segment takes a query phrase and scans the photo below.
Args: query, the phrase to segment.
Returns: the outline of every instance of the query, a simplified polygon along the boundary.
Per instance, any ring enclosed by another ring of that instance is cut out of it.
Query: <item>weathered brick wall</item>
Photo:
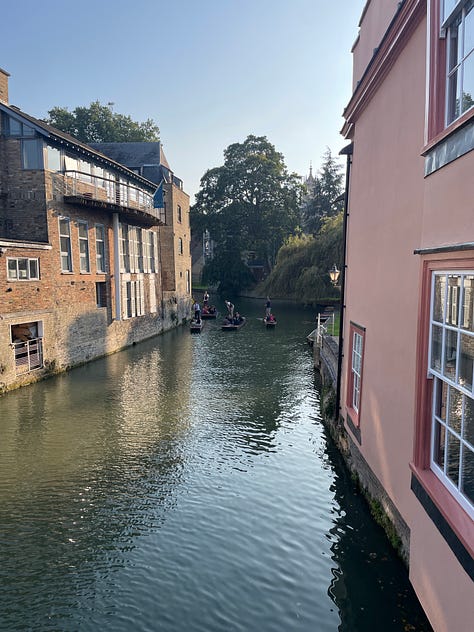
[[[157,313],[150,313],[150,287],[147,274],[141,274],[145,296],[145,315],[123,320],[115,320],[115,305],[113,215],[106,210],[97,210],[87,206],[77,206],[63,202],[60,174],[45,173],[44,178],[47,210],[45,226],[49,246],[39,244],[26,248],[9,244],[0,260],[0,392],[37,379],[49,372],[55,372],[116,351],[127,346],[158,334],[179,324],[184,311],[175,292],[169,295],[162,290],[160,270],[154,273]],[[17,377],[11,341],[11,325],[29,322],[42,322],[44,341],[44,369]],[[39,259],[40,281],[7,281],[7,261],[8,257],[30,257]],[[72,261],[73,272],[61,272],[59,225],[59,216],[70,218]],[[78,224],[80,220],[88,222],[90,273],[80,273],[80,262]],[[96,264],[95,224],[104,225],[106,234],[106,274],[98,272]],[[99,309],[96,305],[96,282],[107,282],[107,307]],[[139,275],[131,274],[129,279],[134,280]]]
[[[160,227],[162,274],[163,278],[163,289],[167,292],[175,292],[177,308],[177,317],[179,321],[188,318],[190,313],[191,299],[190,293],[187,288],[187,278],[189,273],[189,284],[191,277],[191,264],[190,243],[191,239],[189,217],[189,196],[175,185],[167,184],[165,188],[166,212],[166,226]],[[182,255],[179,251],[179,239],[182,239],[183,249]],[[178,220],[178,206],[181,206],[181,221]]]
[[[9,100],[8,91],[8,85],[9,73],[0,68],[0,102],[8,104]]]
[[[23,170],[21,164],[21,140],[14,138],[2,138],[0,145],[0,237],[33,241],[47,241],[46,218],[45,182],[43,171],[29,170]]]

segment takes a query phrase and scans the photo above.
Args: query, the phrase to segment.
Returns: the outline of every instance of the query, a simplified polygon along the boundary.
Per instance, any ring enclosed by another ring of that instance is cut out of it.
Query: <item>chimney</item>
[[[8,105],[9,102],[8,97],[8,79],[10,74],[1,68],[0,69],[0,101]]]

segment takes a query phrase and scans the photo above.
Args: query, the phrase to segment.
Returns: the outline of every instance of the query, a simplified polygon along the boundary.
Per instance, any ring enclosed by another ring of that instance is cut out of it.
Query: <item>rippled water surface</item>
[[[199,336],[180,329],[53,379],[19,390],[0,399],[0,630],[223,631],[422,631],[430,629],[410,588],[404,568],[391,552],[381,531],[372,522],[320,423],[318,390],[305,337],[312,328],[312,312],[276,305],[277,329],[268,332],[261,323],[262,302],[240,301],[237,306],[248,316],[248,324],[239,332],[223,332],[210,320]]]

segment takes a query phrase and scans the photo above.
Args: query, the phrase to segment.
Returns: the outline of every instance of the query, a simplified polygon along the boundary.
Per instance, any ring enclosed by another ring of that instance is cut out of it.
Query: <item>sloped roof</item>
[[[124,172],[128,177],[133,178],[150,187],[155,186],[152,182],[133,172],[123,163],[101,152],[95,148],[99,144],[88,144],[84,143],[64,132],[48,124],[44,121],[31,116],[27,114],[15,106],[5,104],[0,102],[0,110],[23,120],[31,125],[36,131],[44,136],[71,148],[77,152],[87,154],[89,157],[94,158],[100,162],[108,164],[115,169]]]
[[[145,165],[161,165],[161,144],[158,140],[157,142],[113,142],[91,143],[92,147],[105,154],[118,162],[133,168]]]

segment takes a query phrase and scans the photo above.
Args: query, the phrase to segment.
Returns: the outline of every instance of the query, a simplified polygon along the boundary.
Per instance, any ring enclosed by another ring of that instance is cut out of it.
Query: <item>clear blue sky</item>
[[[10,103],[41,119],[54,106],[77,107],[98,99],[103,104],[113,102],[115,111],[141,122],[151,117],[159,125],[165,152],[172,168],[183,180],[185,190],[192,196],[198,191],[200,178],[207,169],[223,164],[223,150],[232,142],[241,142],[250,134],[266,136],[284,156],[288,169],[306,176],[311,161],[316,172],[327,145],[335,155],[345,144],[339,133],[342,123],[342,111],[351,96],[352,57],[350,50],[358,32],[358,22],[366,0],[191,0],[61,0],[25,0],[20,3],[4,2],[1,11],[0,66],[10,73]]]

